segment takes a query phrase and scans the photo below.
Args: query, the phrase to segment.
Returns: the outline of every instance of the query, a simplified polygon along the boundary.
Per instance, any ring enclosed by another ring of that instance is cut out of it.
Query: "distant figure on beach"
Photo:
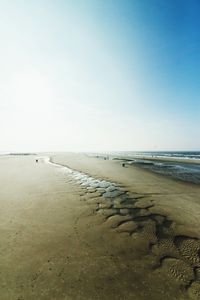
[[[125,167],[125,163],[122,163],[122,167]]]
[[[38,163],[38,159],[36,159],[36,163]]]

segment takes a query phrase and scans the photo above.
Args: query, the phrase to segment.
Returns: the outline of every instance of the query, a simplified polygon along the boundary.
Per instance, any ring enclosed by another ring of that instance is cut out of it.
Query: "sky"
[[[0,151],[101,151],[200,150],[200,0],[56,0],[0,0]]]

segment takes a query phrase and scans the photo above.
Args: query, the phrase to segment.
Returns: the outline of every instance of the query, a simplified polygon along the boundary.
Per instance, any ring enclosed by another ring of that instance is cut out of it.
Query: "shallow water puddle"
[[[88,175],[78,171],[75,171],[66,166],[62,166],[58,164],[51,162],[49,157],[42,158],[44,162],[55,166],[58,167],[65,173],[73,179],[79,184],[87,189],[88,192],[97,192],[101,195],[106,198],[113,198],[126,193],[127,192],[122,191],[116,184],[108,181],[97,179],[94,178]]]

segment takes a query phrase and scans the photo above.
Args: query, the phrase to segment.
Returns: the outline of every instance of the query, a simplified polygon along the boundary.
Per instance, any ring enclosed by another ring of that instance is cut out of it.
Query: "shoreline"
[[[162,162],[172,162],[179,163],[200,164],[200,159],[196,158],[190,158],[186,157],[184,158],[163,156],[161,155],[156,155],[152,153],[152,155],[142,155],[142,151],[140,155],[134,154],[129,154],[125,152],[122,154],[120,154],[120,152],[113,153],[107,152],[99,154],[97,153],[86,153],[85,151],[84,155],[85,154],[92,157],[96,157],[108,159],[109,158],[116,160],[134,161],[134,159],[141,160],[159,161]],[[162,151],[158,152],[156,153],[162,153]],[[188,152],[182,152],[183,154]],[[195,153],[196,153],[196,151],[192,151]]]
[[[93,156],[95,158],[107,160],[111,160],[120,161],[124,167],[134,166],[133,165],[143,169],[154,173],[159,174],[168,178],[171,178],[177,181],[181,181],[185,183],[191,183],[196,185],[200,185],[200,160],[196,159],[184,159],[170,158],[148,157],[136,157],[132,158],[126,157],[105,157]]]
[[[176,158],[158,157],[154,157],[140,156],[137,156],[133,157],[129,157],[131,158],[125,157],[124,158],[122,157],[118,158],[118,157],[112,159],[116,159],[129,161],[140,160],[146,160],[160,162],[166,162],[177,163],[200,164],[200,159],[194,159],[184,158],[186,159]]]

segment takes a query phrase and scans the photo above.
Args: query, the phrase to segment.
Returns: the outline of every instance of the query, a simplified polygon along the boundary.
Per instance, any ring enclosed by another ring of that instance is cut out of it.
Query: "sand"
[[[87,157],[83,154],[65,154],[51,154],[51,160],[55,163],[67,166],[76,171],[71,173],[63,168],[46,162],[41,158],[37,164],[34,156],[17,156],[0,158],[0,180],[1,184],[0,197],[0,234],[1,238],[0,249],[0,299],[17,299],[136,299],[200,299],[200,262],[199,258],[200,244],[200,186],[178,182],[133,166],[122,168],[120,162]]]

